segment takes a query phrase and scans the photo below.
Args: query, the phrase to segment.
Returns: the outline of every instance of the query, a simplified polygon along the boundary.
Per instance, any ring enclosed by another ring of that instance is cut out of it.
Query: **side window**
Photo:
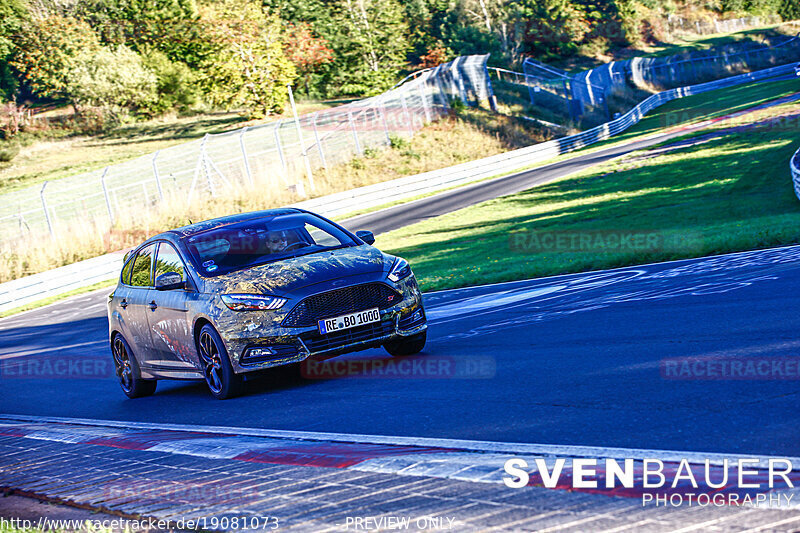
[[[180,274],[184,282],[187,279],[183,262],[174,247],[167,243],[162,242],[159,246],[157,255],[155,279],[164,273],[173,272]]]
[[[126,259],[130,259],[124,264],[121,275],[121,280],[123,284],[130,284],[130,274],[132,269],[133,263],[133,258],[126,257]]]
[[[156,244],[151,244],[141,250],[133,261],[130,285],[142,287],[148,287],[153,285],[151,274],[151,270]]]

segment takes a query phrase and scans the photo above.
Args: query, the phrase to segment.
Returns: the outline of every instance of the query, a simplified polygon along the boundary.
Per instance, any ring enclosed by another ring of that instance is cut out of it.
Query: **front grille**
[[[294,357],[298,355],[298,346],[285,344],[273,344],[269,345],[248,347],[245,351],[240,361],[240,364],[245,365],[251,365],[268,361],[275,361]],[[254,356],[251,355],[251,349],[261,347],[269,348],[276,353]]]
[[[285,327],[305,327],[317,325],[318,320],[373,308],[385,309],[399,303],[402,298],[400,294],[383,283],[369,283],[334,290],[310,296],[301,301],[287,316],[281,324]]]
[[[366,341],[390,335],[394,332],[394,322],[390,321],[372,323],[349,329],[322,335],[317,332],[312,332],[301,335],[303,341],[310,352],[315,353],[330,350],[335,350],[354,343]]]
[[[420,326],[425,323],[425,319],[424,312],[421,307],[415,310],[409,314],[400,317],[398,327],[402,330],[408,330],[413,329]]]

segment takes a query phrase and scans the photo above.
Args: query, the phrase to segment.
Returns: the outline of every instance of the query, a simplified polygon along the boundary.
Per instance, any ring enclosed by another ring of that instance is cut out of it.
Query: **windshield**
[[[212,230],[184,239],[185,243],[193,262],[200,273],[205,276],[216,276],[249,267],[322,251],[357,245],[352,238],[339,228],[321,219],[306,213],[293,214],[250,220]]]

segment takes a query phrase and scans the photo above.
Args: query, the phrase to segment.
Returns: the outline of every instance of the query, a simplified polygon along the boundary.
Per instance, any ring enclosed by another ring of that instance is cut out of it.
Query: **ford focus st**
[[[153,394],[158,379],[204,379],[214,397],[222,399],[240,394],[246,373],[296,362],[318,355],[327,356],[382,346],[393,356],[411,355],[423,350],[426,340],[426,319],[421,294],[410,266],[404,259],[385,254],[372,246],[375,237],[368,231],[351,232],[322,217],[299,209],[281,209],[231,216],[194,224],[153,236],[126,256],[117,287],[108,298],[110,344],[117,375],[124,393],[132,398]]]

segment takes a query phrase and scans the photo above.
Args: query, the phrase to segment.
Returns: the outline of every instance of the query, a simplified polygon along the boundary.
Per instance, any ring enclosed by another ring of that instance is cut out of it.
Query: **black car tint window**
[[[161,275],[170,272],[174,272],[181,275],[182,280],[186,281],[186,276],[183,262],[174,247],[167,243],[162,242],[159,246],[157,254],[156,269],[155,277],[156,279]]]
[[[310,214],[300,213],[267,218],[250,220],[205,232],[187,239],[186,243],[192,259],[203,275],[217,275],[239,269],[306,254],[347,246],[353,246],[358,244],[338,227]]]
[[[133,286],[143,286],[145,287],[153,285],[151,275],[153,254],[155,249],[155,244],[152,244],[141,250],[135,258],[131,274],[131,279],[130,284]]]

